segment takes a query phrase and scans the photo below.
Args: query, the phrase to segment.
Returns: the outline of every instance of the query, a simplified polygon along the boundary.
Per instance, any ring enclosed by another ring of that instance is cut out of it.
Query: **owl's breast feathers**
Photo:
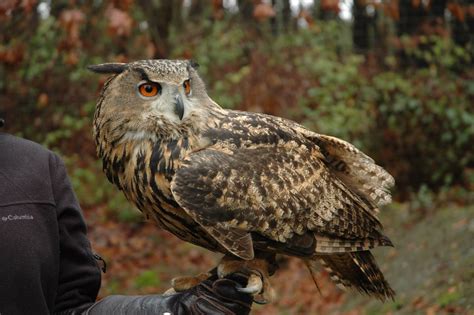
[[[177,139],[161,139],[155,135],[148,135],[132,136],[128,135],[119,135],[120,140],[113,143],[102,140],[98,146],[98,154],[102,158],[104,171],[110,181],[123,191],[128,200],[134,203],[136,207],[160,226],[184,240],[214,251],[223,251],[215,240],[202,230],[198,223],[189,216],[174,199],[170,189],[170,184],[176,169],[179,168],[180,160],[199,145],[197,137],[189,136]],[[105,135],[102,139],[106,139]]]

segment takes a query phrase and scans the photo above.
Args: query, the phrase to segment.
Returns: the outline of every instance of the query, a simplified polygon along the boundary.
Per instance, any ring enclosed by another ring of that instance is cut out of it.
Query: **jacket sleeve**
[[[59,281],[54,312],[59,313],[68,310],[74,309],[78,310],[87,308],[95,302],[100,286],[101,278],[100,269],[93,255],[90,244],[87,237],[87,231],[85,222],[79,205],[66,172],[65,166],[60,158],[53,153],[50,162],[50,168],[53,190],[57,212],[59,235],[60,260]]]

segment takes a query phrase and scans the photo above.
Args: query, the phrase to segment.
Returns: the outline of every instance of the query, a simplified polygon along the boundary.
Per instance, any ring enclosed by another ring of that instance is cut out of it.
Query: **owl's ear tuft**
[[[92,71],[96,73],[107,74],[119,74],[123,72],[128,67],[126,63],[103,63],[105,64],[91,65],[87,66],[87,69]]]
[[[194,60],[189,60],[189,66],[196,70],[199,68],[199,64]]]

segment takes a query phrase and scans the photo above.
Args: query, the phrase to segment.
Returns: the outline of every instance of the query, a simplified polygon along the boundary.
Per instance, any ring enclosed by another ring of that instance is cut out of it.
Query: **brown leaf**
[[[418,296],[411,302],[411,306],[415,309],[422,309],[426,308],[427,304],[423,297],[422,296]]]
[[[21,2],[21,6],[26,13],[31,13],[36,7],[37,0],[22,0]]]
[[[391,0],[387,2],[382,4],[383,5],[384,13],[388,16],[392,18],[393,20],[398,21],[400,18],[399,5],[398,0]]]
[[[105,15],[109,21],[108,28],[109,33],[115,36],[121,36],[128,37],[131,33],[133,23],[132,19],[128,13],[126,12],[111,6],[106,9]]]
[[[223,0],[212,0],[212,7],[213,15],[214,19],[219,20],[223,18],[224,16]]]
[[[453,228],[458,230],[464,228],[469,222],[468,218],[462,218],[462,219],[458,221],[453,224],[452,225]]]
[[[121,10],[125,11],[129,11],[131,8],[134,2],[134,0],[113,0],[112,2],[114,7],[115,7]]]
[[[421,4],[421,0],[411,0],[411,4],[413,8],[419,8]]]
[[[12,47],[10,47],[4,50],[0,50],[0,61],[6,64],[15,65],[21,62],[22,62],[23,58],[24,58],[25,48],[22,44],[19,44]]]
[[[274,10],[272,5],[264,3],[260,3],[255,5],[253,13],[254,18],[258,20],[259,21],[264,21],[270,18],[275,16],[276,14],[275,10]]]
[[[1,1],[0,2],[0,17],[7,16],[9,16],[11,11],[19,4],[18,1],[14,0],[3,0]]]
[[[474,4],[471,4],[467,6],[466,11],[467,15],[471,17],[474,17]]]
[[[37,101],[37,105],[38,109],[40,109],[44,108],[48,105],[48,101],[49,99],[47,94],[45,93],[41,93],[38,97]]]
[[[85,17],[83,13],[78,9],[70,9],[62,11],[59,20],[61,27],[65,30],[67,34],[67,38],[60,44],[60,48],[68,50],[81,47],[82,43],[80,37],[80,26],[85,22]]]
[[[339,0],[321,0],[321,9],[324,11],[328,12],[332,12],[339,13],[340,11],[339,4]]]
[[[434,315],[438,314],[439,308],[438,306],[432,306],[426,309],[426,315]]]
[[[448,4],[447,7],[450,12],[458,21],[463,22],[464,22],[465,18],[465,11],[463,7],[458,3],[457,3],[452,2]]]
[[[84,14],[78,9],[68,9],[70,10],[65,10],[61,12],[61,15],[59,20],[62,26],[66,27],[67,28],[71,28],[76,24],[81,24],[85,19]]]
[[[314,20],[312,15],[310,11],[306,9],[301,9],[298,15],[298,18],[300,18],[304,19],[306,23],[310,26],[314,25]]]

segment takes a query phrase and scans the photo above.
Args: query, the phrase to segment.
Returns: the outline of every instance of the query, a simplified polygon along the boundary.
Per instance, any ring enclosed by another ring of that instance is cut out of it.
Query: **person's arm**
[[[60,260],[59,281],[54,311],[56,313],[62,312],[68,310],[74,310],[78,311],[87,308],[95,302],[100,287],[101,279],[100,269],[93,255],[87,235],[86,225],[79,205],[68,177],[62,160],[57,155],[52,155],[50,167],[53,188],[53,192],[56,204],[60,244]]]

